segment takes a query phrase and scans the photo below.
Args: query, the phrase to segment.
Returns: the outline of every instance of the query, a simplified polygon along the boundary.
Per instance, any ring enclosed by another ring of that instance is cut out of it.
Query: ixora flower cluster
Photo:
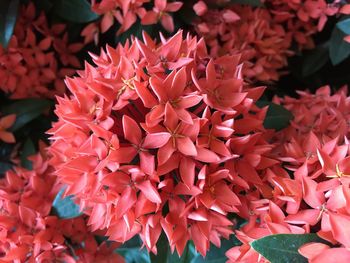
[[[41,13],[37,16],[34,4],[31,2],[26,6],[22,6],[13,34],[7,48],[0,45],[0,89],[11,96],[14,99],[19,99],[31,97],[45,97],[52,98],[56,95],[61,95],[65,92],[64,77],[74,74],[76,68],[80,68],[80,62],[75,55],[84,45],[81,43],[68,44],[68,34],[65,32],[66,24],[56,24],[50,27],[45,14]]]
[[[277,81],[282,73],[286,73],[280,70],[287,66],[287,58],[294,54],[291,46],[297,44],[299,50],[304,49],[310,49],[314,47],[312,36],[323,29],[329,16],[333,16],[337,14],[341,5],[340,0],[329,3],[325,0],[292,1],[286,0],[268,0],[262,1],[259,6],[243,5],[228,1],[215,1],[207,0],[193,2],[193,9],[198,17],[193,21],[192,25],[199,36],[204,37],[210,49],[209,53],[214,58],[228,53],[241,55],[244,61],[243,76],[249,81]],[[86,26],[82,33],[85,38],[85,42],[97,41],[99,32],[104,33],[109,30],[116,21],[121,24],[117,33],[120,34],[128,30],[139,18],[142,25],[148,25],[160,23],[168,32],[174,32],[174,23],[171,14],[178,11],[183,5],[182,1],[171,2],[164,0],[156,0],[152,5],[150,0],[130,1],[110,1],[104,0],[98,3],[92,0],[92,10],[103,17]],[[345,6],[341,12],[346,13]],[[148,7],[153,5],[153,9]]]
[[[103,0],[96,3],[96,0],[92,0],[92,10],[97,14],[103,16],[100,20],[93,22],[86,26],[82,32],[82,36],[85,36],[85,43],[93,41],[98,42],[98,36],[99,32],[103,33],[107,32],[117,21],[121,25],[116,33],[119,35],[131,28],[136,23],[137,19],[141,19],[141,23],[144,25],[150,25],[160,23],[167,31],[172,32],[174,31],[174,24],[172,16],[169,14],[177,11],[182,7],[183,3],[179,1],[169,2],[166,0],[155,0],[152,4],[150,0],[125,0],[121,1],[115,0]],[[154,7],[146,9],[144,5],[150,5]]]
[[[208,56],[203,40],[187,36],[184,40],[181,32],[157,44],[145,34],[143,41],[136,39],[116,48],[109,47],[99,55],[91,55],[96,66],[87,64],[77,77],[65,80],[72,95],[59,98],[56,113],[59,119],[50,131],[52,142],[50,149],[52,156],[51,162],[61,183],[67,185],[66,195],[74,195],[83,212],[89,216],[88,225],[94,230],[105,230],[109,239],[123,243],[138,234],[149,251],[157,253],[157,242],[162,232],[166,234],[172,251],[176,250],[181,255],[188,241],[193,240],[196,249],[203,255],[207,253],[210,243],[220,246],[220,237],[228,238],[235,226],[234,220],[229,220],[228,215],[234,213],[247,220],[247,224],[235,231],[236,236],[243,244],[228,251],[226,255],[233,262],[257,262],[265,260],[250,246],[251,242],[268,235],[285,233],[294,234],[316,233],[330,243],[309,243],[300,248],[299,252],[313,262],[322,262],[326,255],[342,255],[349,258],[347,231],[350,222],[349,205],[349,129],[350,101],[345,87],[332,95],[329,87],[322,87],[314,94],[299,92],[301,99],[274,97],[274,103],[282,105],[295,116],[289,127],[279,132],[264,129],[263,124],[267,108],[259,108],[256,104],[265,87],[250,87],[242,80],[240,56],[227,55],[213,59]]]
[[[205,256],[211,242],[220,247],[220,237],[228,237],[232,232],[232,222],[227,219],[227,213],[240,211],[237,207],[242,205],[236,193],[252,187],[258,182],[257,189],[265,190],[258,173],[277,162],[268,157],[271,147],[264,139],[262,123],[267,110],[259,108],[254,104],[264,91],[263,87],[252,88],[245,85],[241,77],[240,56],[225,56],[215,59],[209,58],[203,41],[187,36],[184,40],[181,31],[168,40],[163,38],[160,44],[155,43],[145,33],[143,41],[136,39],[124,46],[119,45],[116,49],[109,47],[98,56],[92,55],[96,67],[86,64],[85,70],[79,72],[79,76],[65,80],[72,95],[59,98],[55,113],[60,118],[50,131],[52,142],[50,149],[52,156],[51,165],[55,167],[59,180],[67,186],[66,193],[75,196],[82,209],[90,218],[88,223],[94,230],[106,228],[109,239],[124,243],[138,233],[148,249],[156,254],[156,243],[162,231],[166,234],[171,248],[181,255],[187,242],[192,239],[198,251]]]
[[[108,245],[104,242],[99,245],[95,239],[95,236],[89,231],[83,216],[72,219],[60,219],[56,216],[51,215],[52,203],[61,186],[56,183],[56,178],[52,173],[52,167],[49,166],[44,151],[31,157],[33,167],[30,171],[19,166],[12,171],[8,171],[4,178],[0,179],[0,262],[7,262],[97,262],[124,262],[123,258],[112,251],[119,245],[117,243]]]
[[[293,42],[296,42],[300,49],[309,49],[314,47],[312,35],[323,29],[328,17],[337,14],[340,5],[337,1],[331,4],[324,0],[296,1],[266,0],[263,7],[244,6],[236,4],[230,4],[229,1],[222,1],[223,6],[213,9],[208,10],[205,1],[200,1],[193,7],[199,17],[194,24],[197,33],[205,38],[206,42],[210,48],[210,54],[214,57],[229,53],[242,55],[242,59],[246,61],[243,71],[245,77],[254,81],[276,81],[281,73],[280,70],[287,65],[287,58],[295,53],[291,50]]]
[[[232,262],[264,262],[263,258],[249,246],[251,242],[262,237],[274,234],[290,234],[317,233],[325,242],[316,242],[308,243],[299,248],[299,252],[311,262],[329,262],[329,257],[340,258],[342,262],[347,262],[350,258],[348,232],[350,225],[349,201],[350,191],[349,185],[350,181],[349,129],[350,112],[348,91],[345,87],[332,95],[329,87],[325,86],[317,90],[315,94],[307,92],[299,92],[300,98],[296,99],[288,97],[274,99],[276,103],[281,103],[292,112],[295,117],[291,124],[291,126],[273,135],[277,146],[273,150],[275,158],[283,162],[283,170],[277,174],[270,171],[268,180],[273,190],[270,197],[258,199],[251,202],[251,215],[248,223],[236,232],[237,237],[242,241],[243,246],[231,248],[226,254]]]

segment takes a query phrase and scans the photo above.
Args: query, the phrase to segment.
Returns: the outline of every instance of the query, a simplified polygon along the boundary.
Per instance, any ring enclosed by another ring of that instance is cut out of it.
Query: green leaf
[[[0,3],[0,44],[4,47],[6,48],[11,38],[16,22],[17,14],[18,12],[19,0],[1,0]]]
[[[0,140],[0,177],[6,173],[7,171],[11,169],[13,165],[10,160],[11,160],[11,157],[10,157],[14,149],[14,144],[10,144],[6,143],[5,142]]]
[[[347,35],[350,35],[350,18],[346,19],[345,19],[337,23],[336,25],[341,31]]]
[[[39,116],[47,109],[52,105],[52,101],[41,99],[26,99],[20,100],[15,101],[11,104],[1,108],[1,112],[5,115],[14,113],[16,116],[16,120],[13,126],[9,130],[13,132],[18,130],[31,121]]]
[[[163,233],[162,233],[157,243],[157,255],[150,253],[150,258],[152,263],[167,263],[168,261],[168,257],[170,252],[169,243],[165,234]]]
[[[290,112],[282,106],[268,101],[258,101],[257,104],[258,107],[262,107],[269,106],[264,123],[264,127],[267,129],[273,129],[277,130],[277,131],[287,127],[292,119],[293,119],[293,116],[291,112]]]
[[[142,39],[142,32],[144,31],[146,32],[152,37],[154,29],[158,25],[142,25],[140,21],[139,20],[131,26],[127,31],[118,36],[116,36],[116,43],[120,43],[124,45],[127,40],[131,40],[131,38],[132,36],[139,39]]]
[[[99,18],[99,15],[98,15],[91,10],[91,7],[89,3],[85,0],[56,0],[54,4],[54,9],[56,14],[60,16],[62,18],[72,22],[81,23],[85,23],[90,22]]]
[[[316,72],[324,66],[327,62],[329,58],[329,44],[327,41],[324,45],[320,45],[318,46],[314,49],[310,51],[305,54],[303,63],[302,68],[302,75],[304,76],[308,76]]]
[[[193,242],[188,242],[180,258],[176,252],[172,254],[171,255],[170,248],[169,248],[168,252],[168,256],[167,263],[186,263],[190,262],[200,254],[195,250],[195,248]]]
[[[151,263],[149,255],[146,249],[145,248],[141,249],[141,242],[139,237],[135,235],[135,237],[131,239],[115,250],[115,252],[123,256],[125,260],[126,263]]]
[[[178,18],[174,20],[175,28],[175,30],[181,28],[182,28],[186,25],[188,25],[192,26],[193,24],[194,19],[195,19],[198,17],[193,9],[193,3],[189,2],[184,2],[184,6],[176,13],[176,18]],[[209,3],[209,8],[214,8],[216,7],[211,7]]]
[[[4,173],[12,168],[12,164],[5,162],[0,161],[0,175],[2,174],[6,174]]]
[[[272,235],[256,240],[251,243],[252,248],[263,256],[272,263],[292,263],[294,262],[299,263],[308,262],[307,259],[302,256],[298,252],[298,250],[303,244],[311,242],[320,242],[324,243],[326,242],[315,234],[278,234],[276,235]]]
[[[350,54],[350,45],[348,42],[344,41],[344,36],[345,38],[346,34],[340,30],[337,26],[335,26],[332,32],[332,33],[330,41],[330,48],[329,50],[330,54],[330,58],[333,65],[336,65],[340,63],[347,58]]]
[[[263,2],[262,4],[261,0],[231,0],[231,3],[238,4],[243,4],[259,7],[263,6]]]
[[[36,153],[36,150],[34,145],[31,139],[29,138],[28,138],[23,145],[20,157],[21,162],[21,166],[29,170],[32,170],[32,161],[31,161],[26,158]]]
[[[36,0],[35,4],[38,9],[41,10],[45,11],[46,13],[50,11],[53,6],[53,4],[51,0]]]
[[[79,206],[74,203],[72,199],[72,196],[68,196],[62,199],[62,194],[63,196],[64,189],[61,189],[60,191],[55,198],[53,202],[52,209],[52,214],[58,216],[59,218],[66,219],[73,218],[77,217],[81,215],[81,213],[79,209]]]
[[[198,255],[199,255],[195,250],[193,243],[194,242],[188,242],[181,256],[182,257],[179,257],[176,251],[172,253],[169,245],[169,241],[167,240],[166,236],[163,232],[157,243],[157,249],[158,253],[159,254],[155,255],[152,253],[150,253],[150,258],[152,263],[188,263],[192,260]]]
[[[201,255],[197,255],[191,262],[192,263],[219,263],[226,262],[227,258],[225,254],[227,251],[233,247],[241,244],[239,240],[233,235],[232,234],[229,240],[223,239],[221,241],[221,247],[219,248],[211,244],[210,248],[205,258],[204,259]]]

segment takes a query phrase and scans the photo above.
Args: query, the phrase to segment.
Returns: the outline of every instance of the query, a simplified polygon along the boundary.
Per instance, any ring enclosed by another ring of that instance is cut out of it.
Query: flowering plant
[[[350,226],[350,165],[349,134],[350,113],[347,66],[350,60],[349,1],[305,0],[193,0],[189,1],[161,0],[3,0],[0,4],[0,75],[0,262],[317,262],[348,262],[350,258],[348,230]]]

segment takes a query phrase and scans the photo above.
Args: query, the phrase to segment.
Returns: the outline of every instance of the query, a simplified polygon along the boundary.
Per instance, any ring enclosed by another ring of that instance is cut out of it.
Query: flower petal
[[[135,120],[126,115],[124,115],[122,119],[123,125],[124,137],[129,141],[136,145],[138,145],[141,141],[142,136],[141,131],[138,125]]]
[[[177,138],[176,140],[176,144],[179,151],[185,155],[191,156],[195,156],[197,155],[197,151],[195,146],[194,144],[189,137],[184,137],[182,138]]]
[[[141,192],[145,195],[145,196],[147,199],[154,203],[161,203],[162,201],[158,192],[156,189],[149,180],[147,180],[140,183],[135,186],[142,191]]]
[[[170,133],[166,132],[158,132],[160,133],[155,133],[147,134],[142,145],[143,148],[159,148],[165,145],[169,140],[171,136]]]

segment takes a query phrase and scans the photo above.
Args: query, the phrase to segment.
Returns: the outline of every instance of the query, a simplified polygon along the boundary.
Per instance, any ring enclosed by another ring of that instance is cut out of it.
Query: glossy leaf
[[[324,66],[327,62],[329,58],[329,47],[328,42],[323,45],[319,45],[314,49],[310,51],[305,54],[305,58],[303,62],[302,68],[302,72],[303,76],[308,76],[316,72]]]
[[[5,172],[11,169],[12,168],[12,164],[11,164],[7,162],[0,161],[0,175],[5,174]]]
[[[125,43],[126,41],[131,39],[133,37],[140,39],[142,39],[142,33],[143,31],[150,35],[152,37],[154,37],[155,33],[158,33],[155,27],[157,27],[157,25],[141,25],[140,21],[138,21],[132,25],[127,31],[118,36],[116,36],[116,43],[126,44]]]
[[[343,32],[336,26],[333,30],[330,41],[330,48],[329,50],[330,54],[330,58],[333,65],[336,65],[340,63],[344,60],[349,57],[350,53],[350,43],[344,41],[344,37],[347,35]]]
[[[262,107],[269,106],[264,123],[264,127],[267,129],[273,129],[277,130],[277,131],[287,127],[292,119],[293,119],[293,116],[291,112],[290,112],[282,106],[268,101],[258,101],[257,104],[258,107]]]
[[[35,154],[36,150],[34,145],[31,139],[29,138],[28,138],[23,145],[20,157],[21,162],[21,166],[29,170],[32,170],[32,162],[26,158],[28,157],[34,154]]]
[[[52,101],[41,99],[24,99],[15,101],[11,104],[1,108],[1,112],[5,115],[14,113],[16,116],[16,120],[14,124],[10,129],[10,131],[15,131],[21,128],[28,123],[39,116],[47,109],[52,105]]]
[[[316,234],[279,234],[275,235],[272,235],[256,240],[251,243],[252,248],[263,256],[272,263],[287,263],[296,262],[298,263],[307,262],[307,259],[302,256],[298,253],[298,250],[303,244],[311,242],[320,242],[324,243],[325,241],[317,236]]]
[[[135,237],[131,239],[115,250],[115,252],[123,256],[125,260],[126,263],[151,263],[149,255],[146,249],[145,248],[141,249],[141,242],[139,237],[135,235]]]
[[[168,258],[167,262],[170,263],[185,263],[192,262],[197,255],[199,255],[198,252],[196,252],[193,242],[188,242],[180,258],[176,252],[172,254],[171,253],[169,248],[168,253]]]
[[[54,4],[54,9],[56,14],[60,16],[62,18],[72,22],[81,23],[85,23],[90,22],[97,19],[99,16],[91,10],[91,7],[87,0],[57,0]]]
[[[193,242],[188,242],[180,258],[177,253],[177,252],[172,253],[170,247],[169,248],[169,243],[164,233],[163,233],[159,239],[157,245],[157,249],[158,253],[159,254],[155,255],[151,252],[150,257],[152,263],[186,263],[193,262],[193,260],[200,254],[195,251],[195,250]]]
[[[164,233],[162,233],[157,243],[157,251],[158,251],[157,255],[155,255],[152,253],[150,253],[150,258],[152,263],[166,263],[168,262],[168,258],[170,251],[167,238],[166,237]]]
[[[1,0],[0,3],[0,44],[5,47],[7,47],[8,43],[10,40],[13,33],[14,27],[16,23],[17,13],[18,15],[19,0]]]
[[[227,257],[225,255],[226,252],[230,249],[235,246],[241,245],[240,241],[233,235],[232,234],[229,240],[223,239],[221,241],[221,247],[219,248],[211,244],[210,248],[205,258],[203,257],[199,254],[190,262],[192,263],[218,263],[225,262],[227,261]]]
[[[53,202],[52,209],[52,213],[60,218],[66,219],[73,218],[77,217],[81,215],[81,213],[79,210],[79,206],[74,203],[72,199],[72,196],[68,196],[64,198],[62,198],[65,189],[61,189],[59,193],[57,195]]]
[[[348,35],[350,35],[350,18],[346,19],[345,19],[337,23],[336,26],[343,32]]]

